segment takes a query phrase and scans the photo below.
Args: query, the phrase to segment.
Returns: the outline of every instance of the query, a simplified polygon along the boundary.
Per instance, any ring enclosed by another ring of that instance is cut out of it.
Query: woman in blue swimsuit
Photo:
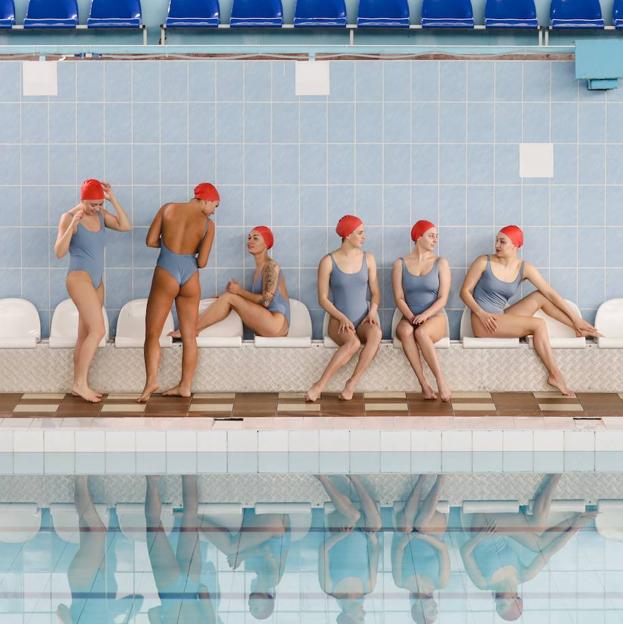
[[[530,515],[523,511],[516,513],[484,513],[470,514],[463,517],[463,526],[472,536],[461,546],[461,554],[467,574],[475,585],[480,589],[492,591],[498,615],[504,620],[513,621],[521,617],[523,610],[523,600],[518,592],[519,585],[536,577],[553,556],[562,549],[579,530],[594,518],[595,513],[576,513],[552,527],[548,522],[553,494],[561,475],[548,475],[544,479],[534,499],[533,510]],[[529,563],[523,563],[520,556],[531,553],[535,554]]]
[[[503,228],[497,233],[494,256],[479,256],[469,268],[461,290],[461,297],[472,313],[471,318],[474,335],[478,337],[516,338],[533,335],[535,350],[543,362],[548,372],[547,382],[565,395],[572,395],[554,359],[545,322],[533,315],[539,310],[572,328],[578,336],[598,336],[598,332],[592,325],[576,315],[563,299],[546,281],[534,266],[518,257],[518,252],[523,244],[523,232],[519,227],[512,225]],[[537,290],[507,308],[509,301],[518,291],[522,280],[530,281]]]
[[[409,591],[412,617],[417,624],[432,624],[437,618],[438,607],[434,597],[434,591],[444,588],[448,583],[450,575],[450,562],[448,548],[442,539],[447,527],[447,515],[440,513],[436,510],[444,480],[444,476],[438,475],[427,496],[423,497],[424,476],[420,475],[403,509],[396,516],[396,530],[393,535],[391,553],[393,578],[396,585]]]
[[[359,477],[351,475],[350,480],[359,498],[361,512],[357,509],[350,498],[345,494],[326,476],[318,476],[336,510],[327,517],[327,526],[324,532],[324,543],[320,545],[318,570],[320,586],[324,592],[336,598],[341,610],[337,618],[337,624],[363,624],[365,619],[364,600],[367,595],[373,592],[377,581],[378,566],[381,549],[377,533],[382,530],[382,521],[378,507]]]
[[[196,333],[226,318],[233,309],[238,313],[243,323],[257,335],[268,337],[281,337],[287,335],[290,321],[290,304],[283,273],[275,260],[268,255],[268,251],[273,247],[274,239],[272,231],[266,226],[256,226],[249,234],[247,240],[247,249],[254,258],[256,266],[250,290],[246,290],[235,280],[230,280],[224,293],[199,317],[196,329]]]
[[[412,367],[420,384],[424,399],[435,399],[436,395],[425,376],[419,350],[435,376],[441,400],[448,403],[451,399],[451,393],[443,375],[435,349],[434,343],[447,335],[447,319],[444,308],[447,303],[451,280],[450,268],[446,259],[435,255],[434,250],[438,241],[437,227],[429,221],[421,220],[415,223],[411,231],[411,237],[415,244],[412,253],[396,261],[393,266],[392,277],[393,292],[396,305],[403,315],[396,329],[396,334],[402,343],[404,352]]]
[[[102,394],[91,389],[88,384],[89,369],[99,344],[105,334],[105,327],[102,307],[104,300],[103,272],[104,266],[105,228],[125,232],[131,230],[131,224],[125,212],[117,200],[109,184],[92,179],[84,181],[81,190],[81,202],[76,206],[61,216],[54,251],[57,258],[63,258],[69,251],[70,263],[66,281],[67,290],[79,313],[78,335],[74,353],[74,377],[72,393],[90,402],[96,403],[101,401]],[[109,200],[115,211],[114,215],[103,208],[105,200]]]
[[[363,344],[363,348],[353,373],[339,396],[340,400],[351,400],[358,382],[378,352],[382,336],[378,314],[380,295],[375,257],[370,253],[361,250],[366,238],[364,224],[360,218],[352,215],[344,215],[336,225],[336,233],[343,239],[340,248],[323,258],[318,268],[318,300],[320,305],[329,315],[328,335],[338,345],[338,349],[330,360],[322,375],[306,392],[306,401],[313,402],[319,399],[325,386],[335,374],[353,358]],[[371,297],[368,303],[368,291]]]
[[[158,211],[148,231],[146,241],[147,246],[160,249],[147,304],[144,354],[146,373],[145,387],[138,401],[146,402],[159,387],[157,379],[160,359],[160,336],[174,301],[176,307],[183,346],[181,379],[178,385],[162,393],[167,396],[190,397],[193,377],[196,369],[198,352],[196,341],[196,327],[201,291],[198,271],[207,265],[215,234],[215,223],[210,219],[221,201],[216,187],[209,183],[201,183],[195,187],[193,198],[188,202],[166,204]]]

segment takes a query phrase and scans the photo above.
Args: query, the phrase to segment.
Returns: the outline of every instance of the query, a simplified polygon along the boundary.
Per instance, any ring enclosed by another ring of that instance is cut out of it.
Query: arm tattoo
[[[265,268],[263,272],[263,285],[262,294],[263,298],[262,303],[264,307],[268,307],[273,300],[278,284],[278,280],[279,272],[273,262],[270,262]]]

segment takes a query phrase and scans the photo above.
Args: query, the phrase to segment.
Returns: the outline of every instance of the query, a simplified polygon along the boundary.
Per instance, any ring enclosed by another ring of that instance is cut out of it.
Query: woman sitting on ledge
[[[274,243],[273,232],[266,226],[257,226],[248,234],[247,249],[254,258],[256,267],[252,283],[251,290],[246,290],[235,280],[229,280],[225,291],[198,319],[197,334],[202,330],[226,318],[233,309],[238,313],[244,325],[258,335],[266,337],[282,337],[287,335],[290,321],[290,305],[284,277],[278,264],[268,254]],[[179,330],[169,334],[175,337],[180,337]]]
[[[435,255],[434,250],[438,241],[437,227],[429,221],[421,220],[416,222],[411,231],[411,237],[415,244],[412,253],[393,262],[392,283],[395,302],[402,315],[396,329],[396,334],[402,343],[405,354],[420,384],[424,399],[436,399],[437,396],[425,377],[420,352],[435,376],[441,400],[447,402],[451,400],[451,393],[441,370],[434,343],[447,336],[447,319],[444,309],[448,299],[451,279],[449,264],[446,259]]]
[[[518,251],[524,243],[523,231],[517,226],[509,225],[499,230],[495,245],[495,255],[478,257],[472,264],[465,278],[461,291],[461,298],[470,309],[473,332],[476,337],[517,338],[532,335],[534,339],[534,348],[548,371],[547,383],[560,391],[563,395],[570,396],[574,393],[568,387],[555,361],[549,340],[548,329],[543,319],[533,317],[538,310],[574,329],[578,336],[599,336],[595,328],[576,314],[565,301],[547,282],[534,266],[518,257]],[[530,281],[537,290],[507,308],[508,302],[517,292],[523,279]]]

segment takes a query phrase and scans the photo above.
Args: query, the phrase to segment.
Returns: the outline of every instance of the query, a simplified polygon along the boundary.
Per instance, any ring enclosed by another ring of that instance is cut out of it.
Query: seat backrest
[[[471,0],[423,0],[422,9],[422,18],[473,18],[473,12]]]
[[[487,0],[485,11],[485,17],[488,19],[503,19],[507,18],[524,19],[536,19],[537,15],[536,8],[534,0]]]
[[[596,314],[595,327],[605,338],[623,338],[623,298],[618,298],[609,300],[601,304]]]
[[[5,543],[23,543],[27,542],[33,538],[39,533],[41,526],[41,512],[35,503],[0,503],[0,542]]]
[[[77,24],[78,18],[78,7],[77,0],[29,0],[26,19],[58,19],[75,21]]]
[[[397,18],[408,19],[410,14],[407,0],[359,0],[358,18]]]
[[[176,18],[197,18],[218,17],[220,12],[218,0],[170,0],[169,7],[168,16]]]
[[[213,325],[202,330],[199,335],[203,337],[243,337],[243,324],[237,312],[232,309],[227,317],[221,321]],[[200,301],[199,312],[201,314],[212,304],[216,301],[216,298],[209,298]]]
[[[50,340],[59,339],[76,341],[78,336],[79,316],[78,310],[72,299],[68,298],[59,303],[55,309],[52,318],[50,332]],[[109,338],[109,323],[107,313],[104,307],[102,306],[105,328],[105,335],[100,345],[103,346]]]
[[[9,24],[15,24],[15,8],[13,0],[0,0],[0,20]]]
[[[0,339],[5,338],[33,338],[39,342],[41,335],[41,327],[39,315],[35,306],[30,302],[24,299],[14,298],[9,298],[5,299],[0,299]]]
[[[113,18],[118,18],[141,19],[141,5],[140,0],[92,0],[90,14],[90,18],[102,19]]]
[[[401,311],[397,308],[395,308],[392,319],[391,330],[391,336],[392,340],[396,339],[396,332],[397,326],[401,319],[402,319],[402,315]]]
[[[602,19],[602,13],[599,0],[552,0],[550,7],[550,17],[552,20],[557,19],[574,19],[597,20]]]
[[[120,312],[117,323],[116,338],[128,338],[140,342],[144,341],[145,337],[145,319],[146,315],[147,299],[137,299],[129,302],[124,305]],[[166,336],[170,332],[174,330],[174,324],[172,315],[170,312],[163,328],[162,336]]]
[[[288,337],[312,337],[312,323],[311,316],[305,304],[298,300],[290,298],[290,306],[291,316],[288,334]]]
[[[232,10],[231,17],[241,19],[266,18],[270,19],[283,17],[283,12],[281,0],[234,0]]]
[[[460,338],[462,339],[466,337],[474,337],[471,321],[471,310],[466,307],[462,314],[460,328]]]
[[[295,18],[305,18],[309,19],[318,18],[327,18],[346,19],[346,8],[344,0],[297,0],[295,12]]]

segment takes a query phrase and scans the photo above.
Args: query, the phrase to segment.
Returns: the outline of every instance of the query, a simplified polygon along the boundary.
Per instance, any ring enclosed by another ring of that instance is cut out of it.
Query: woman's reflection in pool
[[[337,624],[359,624],[365,621],[365,613],[363,605],[365,596],[373,591],[376,584],[380,549],[379,540],[377,534],[382,528],[381,518],[377,504],[370,495],[361,479],[355,476],[349,476],[359,499],[361,511],[356,508],[352,500],[346,495],[326,476],[318,476],[336,510],[327,517],[327,530],[324,534],[325,538],[319,553],[319,578],[321,589],[338,600],[341,611],[336,620]]]
[[[548,522],[553,494],[561,475],[548,475],[543,480],[534,498],[532,515],[522,511],[515,513],[479,513],[464,515],[462,526],[473,534],[461,547],[461,553],[467,574],[478,588],[492,591],[497,612],[503,620],[514,621],[521,617],[523,610],[523,600],[519,593],[519,585],[536,577],[553,556],[563,548],[577,532],[595,517],[594,513],[578,513],[570,515],[562,521],[554,525]],[[529,562],[525,564],[521,558],[526,549],[530,553]]]
[[[435,590],[441,589],[447,585],[450,574],[450,562],[447,545],[442,540],[447,527],[447,515],[437,511],[440,494],[445,478],[439,474],[427,495],[424,496],[424,476],[420,475],[407,500],[403,509],[396,514],[396,530],[393,535],[392,544],[392,573],[396,586],[409,590],[412,619],[418,624],[431,624],[437,620],[438,606],[433,594]]]

